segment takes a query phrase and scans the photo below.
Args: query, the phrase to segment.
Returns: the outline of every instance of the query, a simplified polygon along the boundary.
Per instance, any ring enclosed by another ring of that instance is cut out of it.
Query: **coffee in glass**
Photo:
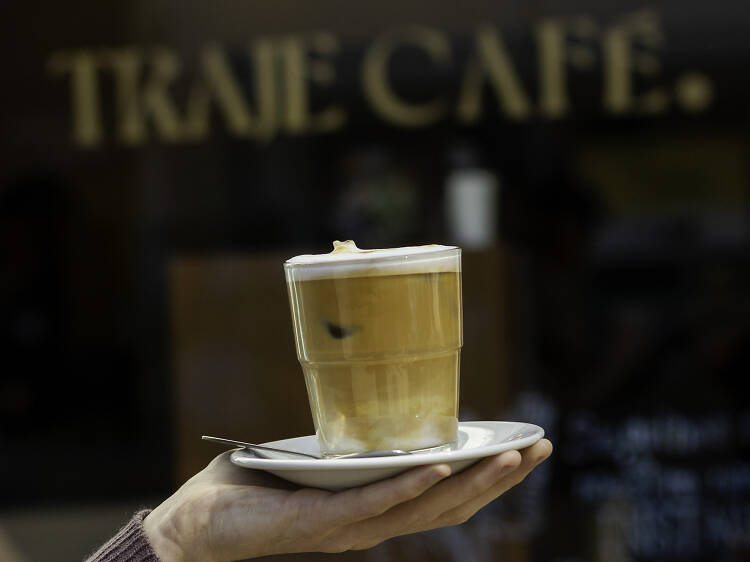
[[[329,254],[297,256],[284,264],[293,322],[297,352],[304,374],[318,441],[323,455],[332,456],[382,449],[414,450],[448,446],[456,440],[460,351],[462,345],[461,250],[455,247],[434,245],[377,250],[361,250],[349,242],[334,242],[334,251]]]

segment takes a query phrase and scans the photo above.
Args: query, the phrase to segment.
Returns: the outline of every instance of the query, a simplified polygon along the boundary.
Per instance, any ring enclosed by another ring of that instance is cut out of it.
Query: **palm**
[[[416,468],[396,477],[367,486],[337,493],[295,486],[264,472],[236,467],[229,462],[228,452],[220,455],[205,469],[190,480],[158,510],[174,501],[201,515],[201,523],[196,527],[193,553],[207,560],[233,560],[270,554],[314,551],[331,552],[368,548],[392,537],[462,523],[482,507],[518,483],[540,462],[549,456],[553,447],[546,439],[523,451],[510,451],[485,459],[458,475],[448,478],[451,469],[446,465],[435,465]]]

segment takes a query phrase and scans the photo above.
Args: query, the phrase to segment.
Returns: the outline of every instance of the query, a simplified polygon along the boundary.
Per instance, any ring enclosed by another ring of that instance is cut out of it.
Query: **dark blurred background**
[[[705,2],[484,1],[276,2],[71,1],[15,3],[0,21],[0,433],[0,561],[80,560],[121,525],[138,506],[156,504],[219,451],[198,439],[203,432],[261,441],[312,433],[301,371],[297,368],[281,263],[295,254],[327,252],[333,239],[354,239],[362,248],[445,242],[464,247],[465,342],[460,418],[525,420],[542,425],[557,447],[553,458],[518,490],[488,507],[465,526],[394,540],[367,552],[339,555],[340,560],[428,560],[533,562],[732,561],[750,560],[750,406],[747,393],[750,362],[750,77],[750,5],[745,1]]]

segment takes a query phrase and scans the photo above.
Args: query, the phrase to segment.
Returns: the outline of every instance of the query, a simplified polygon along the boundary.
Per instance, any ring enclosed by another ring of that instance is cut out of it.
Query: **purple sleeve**
[[[143,529],[143,521],[151,510],[143,510],[136,513],[130,521],[113,537],[88,558],[84,562],[159,562],[159,558],[154,552]]]

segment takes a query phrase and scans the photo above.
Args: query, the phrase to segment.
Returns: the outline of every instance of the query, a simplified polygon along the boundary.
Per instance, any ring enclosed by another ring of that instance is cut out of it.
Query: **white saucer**
[[[523,422],[478,421],[459,423],[458,442],[452,450],[446,451],[419,453],[401,456],[349,459],[322,459],[260,458],[247,449],[235,450],[231,456],[231,462],[241,467],[264,470],[284,479],[303,486],[319,488],[335,491],[368,484],[397,474],[415,466],[440,463],[446,463],[450,465],[454,474],[483,458],[508,450],[525,448],[533,444],[543,437],[544,431],[541,427]],[[305,436],[266,443],[265,445],[316,455],[320,454],[316,436]]]

